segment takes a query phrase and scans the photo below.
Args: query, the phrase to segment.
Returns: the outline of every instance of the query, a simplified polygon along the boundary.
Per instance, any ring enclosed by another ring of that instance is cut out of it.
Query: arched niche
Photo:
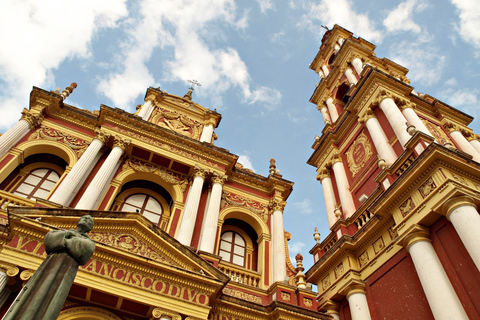
[[[121,318],[111,312],[101,308],[88,306],[86,307],[76,307],[61,311],[57,320],[122,320]]]

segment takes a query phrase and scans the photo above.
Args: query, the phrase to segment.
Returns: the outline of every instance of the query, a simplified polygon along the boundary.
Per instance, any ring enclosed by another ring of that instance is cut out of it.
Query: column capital
[[[228,178],[228,176],[218,172],[214,171],[211,179],[213,184],[218,183],[222,185],[223,185]]]
[[[422,241],[426,241],[430,242],[431,241],[429,237],[430,236],[430,232],[428,228],[418,225],[413,225],[413,226],[409,228],[401,241],[401,245],[406,248],[407,252],[408,252],[410,248],[414,243]]]
[[[479,136],[480,135],[475,134],[471,131],[466,131],[465,130],[464,135],[468,142],[475,140],[478,140]]]
[[[179,314],[169,311],[169,310],[157,307],[158,308],[153,309],[152,313],[152,317],[151,320],[157,319],[161,319],[162,316],[166,316],[172,319],[173,320],[181,320],[181,316]]]
[[[365,123],[371,118],[376,118],[376,114],[375,113],[371,107],[367,107],[364,115],[358,118],[358,122],[361,123]]]
[[[272,198],[269,203],[269,207],[271,212],[272,213],[276,211],[279,211],[283,213],[284,209],[286,205],[286,201],[281,200],[276,198]]]
[[[154,94],[152,94],[148,95],[145,99],[145,102],[148,102],[149,101],[153,103],[156,97]]]
[[[324,178],[330,177],[330,169],[329,171],[326,167],[322,167],[324,168],[319,169],[317,174],[316,179],[321,182]]]
[[[460,127],[456,124],[450,121],[447,121],[444,126],[447,130],[450,133],[454,131],[460,131]]]
[[[373,106],[381,105],[379,104],[384,100],[389,98],[393,100],[395,99],[395,97],[392,93],[385,91],[387,90],[382,89],[378,95],[377,96],[372,103]]]
[[[127,149],[131,142],[131,140],[122,138],[123,137],[115,136],[114,143],[113,142],[113,147],[118,147],[122,149],[125,153],[126,148]]]
[[[12,264],[8,263],[2,261],[1,263],[0,261],[0,270],[4,271],[7,275],[7,276],[12,277],[16,276],[19,272],[19,268],[16,266]]]
[[[20,279],[24,281],[28,281],[33,275],[35,272],[35,270],[32,270],[28,269],[23,271],[20,273]]]
[[[342,158],[338,151],[337,151],[333,154],[332,158],[331,163],[332,161],[332,165],[338,162],[342,162]]]
[[[327,314],[338,314],[339,312],[339,303],[332,300],[327,300],[321,307],[321,309],[326,311]]]
[[[339,293],[345,295],[347,299],[353,294],[358,293],[366,294],[365,293],[365,284],[362,280],[356,279],[352,279],[346,283],[339,291]]]
[[[110,137],[111,135],[108,133],[104,131],[100,128],[95,128],[94,132],[95,134],[95,139],[101,141],[104,145]]]
[[[450,214],[457,208],[463,206],[471,206],[475,208],[476,210],[476,206],[475,201],[472,197],[466,196],[459,196],[450,199],[445,202],[442,207],[442,214],[445,215],[448,220],[450,220]]]
[[[196,165],[193,170],[193,177],[201,176],[204,180],[206,176],[209,172],[209,170],[207,169],[201,168],[200,166]]]
[[[39,125],[40,125],[43,120],[43,115],[39,114],[34,114],[30,111],[26,109],[24,109],[21,113],[22,115],[20,120],[24,120],[28,122],[31,130],[32,130]]]

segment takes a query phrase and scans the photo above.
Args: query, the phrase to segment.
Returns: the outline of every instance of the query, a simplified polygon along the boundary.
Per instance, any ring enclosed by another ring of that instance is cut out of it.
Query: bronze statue
[[[89,215],[84,215],[79,220],[77,224],[77,229],[63,230],[53,230],[47,233],[44,240],[47,257],[39,267],[26,285],[22,289],[2,320],[39,319],[48,320],[57,319],[66,299],[74,280],[79,266],[87,263],[95,251],[95,244],[86,233],[90,231],[93,227],[93,218]]]

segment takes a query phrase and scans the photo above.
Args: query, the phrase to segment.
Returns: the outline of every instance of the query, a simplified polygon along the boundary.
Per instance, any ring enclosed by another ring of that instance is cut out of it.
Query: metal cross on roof
[[[196,80],[187,80],[187,82],[191,84],[191,85],[190,89],[194,90],[194,86],[196,85],[197,86],[201,86],[201,84]]]

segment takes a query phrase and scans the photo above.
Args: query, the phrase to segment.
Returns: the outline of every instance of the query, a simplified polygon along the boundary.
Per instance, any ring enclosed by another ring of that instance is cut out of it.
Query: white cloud
[[[302,21],[299,25],[310,29],[317,34],[321,28],[320,25],[325,25],[330,28],[335,24],[337,24],[347,29],[355,32],[355,34],[370,41],[380,43],[383,37],[381,32],[376,29],[372,21],[364,14],[360,14],[356,13],[350,0],[338,0],[336,1],[322,0],[318,3],[310,3],[303,7],[308,13],[303,16]]]
[[[250,169],[255,172],[256,172],[249,157],[250,156],[244,155],[239,155],[238,162],[244,166],[244,168]]]
[[[271,0],[256,0],[260,7],[261,11],[261,12],[265,14],[267,10],[272,9],[274,9],[274,6]]]
[[[301,201],[293,203],[292,205],[295,211],[300,214],[308,215],[312,213],[313,211],[312,203],[310,199],[305,199]]]
[[[154,77],[146,67],[155,49],[161,49],[164,54],[163,71],[160,82],[173,82],[197,79],[203,87],[195,93],[200,97],[209,99],[214,107],[221,107],[223,93],[232,88],[238,89],[247,103],[262,103],[269,107],[277,103],[281,96],[277,90],[265,87],[253,88],[247,67],[236,49],[231,47],[217,48],[214,44],[226,42],[224,32],[228,29],[236,30],[246,27],[246,13],[238,19],[236,6],[233,0],[183,1],[174,0],[164,1],[160,7],[156,0],[144,0],[141,4],[140,16],[135,27],[131,30],[128,42],[124,44],[121,54],[123,58],[123,70],[108,75],[101,82],[98,88],[102,93],[114,101],[115,105],[122,108],[131,108],[133,100],[144,92],[145,88],[155,82]]]
[[[383,22],[384,26],[386,27],[388,32],[401,31],[411,31],[415,33],[420,33],[422,29],[419,25],[414,22],[412,18],[414,11],[419,12],[426,8],[427,4],[421,0],[408,0],[401,3],[393,10],[389,13],[387,17]]]
[[[296,261],[295,257],[297,253],[301,253],[304,247],[305,247],[305,243],[299,241],[291,243],[293,242],[289,241],[288,244],[289,250],[290,260],[295,267]]]
[[[29,106],[23,105],[33,85],[53,88],[55,80],[52,73],[65,59],[79,58],[88,58],[91,54],[89,45],[94,35],[102,28],[113,28],[127,13],[125,0],[96,1],[92,0],[82,1],[80,5],[78,1],[48,2],[41,2],[33,0],[19,1],[5,0],[0,2],[0,36],[2,40],[2,50],[0,50],[0,81],[4,83],[0,92],[0,107],[2,114],[0,121],[0,128],[10,127],[13,122],[17,120],[21,109]]]
[[[472,44],[475,48],[480,48],[480,33],[477,31],[480,30],[480,2],[477,0],[451,0],[452,4],[456,6],[460,21],[456,27],[458,32],[463,39],[465,41]]]
[[[445,66],[445,55],[441,55],[441,51],[437,48],[427,44],[427,39],[420,37],[415,41],[403,41],[397,42],[390,47],[390,59],[410,70],[409,74],[407,75],[412,81],[412,85],[415,87],[414,81],[422,82],[423,85],[429,86],[437,83],[440,79]]]
[[[480,117],[480,108],[477,107],[480,103],[480,92],[478,89],[462,88],[447,86],[444,90],[440,91],[439,95],[439,99],[444,101],[451,106],[473,116],[476,119]]]

